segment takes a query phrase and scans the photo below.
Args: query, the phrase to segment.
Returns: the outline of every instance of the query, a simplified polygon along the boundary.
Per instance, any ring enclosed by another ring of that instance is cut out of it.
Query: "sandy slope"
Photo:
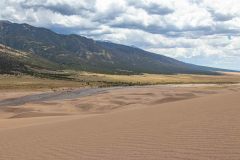
[[[52,92],[52,91],[35,93],[29,92],[18,93],[12,92],[5,93],[0,91],[0,119],[5,118],[13,118],[36,117],[83,114],[100,114],[118,110],[136,108],[134,107],[150,106],[156,104],[168,103],[174,101],[176,101],[204,96],[211,94],[230,92],[240,89],[240,85],[236,86],[214,85],[161,85],[159,86],[154,86],[118,88],[96,88],[67,90]]]
[[[209,94],[202,97],[166,103],[157,103],[160,101],[152,101],[155,103],[141,104],[136,104],[142,107],[134,107],[128,110],[121,110],[104,114],[92,115],[84,115],[65,116],[32,118],[8,119],[4,119],[0,120],[0,159],[5,160],[53,160],[57,160],[102,159],[141,159],[145,160],[158,159],[169,160],[167,159],[196,160],[240,160],[240,100],[240,92],[235,91],[211,95]],[[118,92],[127,92],[123,90]]]

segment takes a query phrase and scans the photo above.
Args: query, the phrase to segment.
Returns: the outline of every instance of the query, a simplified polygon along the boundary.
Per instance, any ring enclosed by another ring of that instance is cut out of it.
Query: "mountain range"
[[[228,70],[206,67],[185,63],[162,55],[156,54],[134,47],[113,43],[112,42],[98,41],[74,34],[66,35],[56,33],[48,29],[44,28],[35,27],[28,24],[22,24],[12,23],[8,21],[0,21],[0,73],[23,72],[28,72],[34,69],[59,70],[67,69],[110,74],[139,74],[143,73],[160,74],[176,74],[180,73],[185,74],[219,74],[215,71],[228,71]]]

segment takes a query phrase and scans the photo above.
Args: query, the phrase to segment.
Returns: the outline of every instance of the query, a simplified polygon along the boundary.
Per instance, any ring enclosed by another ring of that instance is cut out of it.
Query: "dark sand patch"
[[[14,107],[5,107],[7,108],[2,108],[0,109],[4,112],[17,113],[15,114],[26,112],[32,111],[33,110],[24,108],[20,107],[22,108]]]
[[[54,102],[34,102],[34,104],[45,105],[58,105],[58,103]]]
[[[132,93],[127,95],[138,96],[154,96],[156,94],[152,93]]]
[[[15,115],[9,118],[24,118],[39,117],[54,116],[65,116],[69,114],[61,113],[47,113],[33,112],[23,112],[25,113],[20,113]]]
[[[113,100],[109,102],[111,103],[122,106],[133,104],[135,103],[128,102],[117,100]]]
[[[74,106],[82,110],[83,111],[88,111],[92,109],[93,108],[95,107],[91,104],[78,104]]]
[[[156,105],[154,104],[159,104],[173,102],[183,100],[191,99],[197,97],[195,94],[191,93],[178,93],[173,96],[170,96],[162,98],[158,100],[151,102],[151,104]]]

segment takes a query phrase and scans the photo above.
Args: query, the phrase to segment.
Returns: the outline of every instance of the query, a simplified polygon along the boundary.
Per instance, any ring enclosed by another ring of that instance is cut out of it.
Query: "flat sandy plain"
[[[124,87],[89,89],[79,89],[52,91],[0,91],[0,160],[78,160],[82,159],[93,160],[115,160],[119,159],[124,160],[132,159],[141,160],[240,160],[240,85],[236,84],[228,85],[167,85],[132,87]]]

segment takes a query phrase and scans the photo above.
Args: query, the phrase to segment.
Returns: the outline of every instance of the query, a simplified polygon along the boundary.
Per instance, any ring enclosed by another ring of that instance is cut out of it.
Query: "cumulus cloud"
[[[8,20],[19,23],[28,23],[32,25],[49,28],[60,33],[74,33],[100,40],[108,40],[119,43],[136,46],[153,52],[173,57],[187,62],[226,68],[239,69],[240,52],[240,5],[239,0],[166,0],[119,0],[117,1],[111,0],[21,0],[0,0],[0,19]]]

